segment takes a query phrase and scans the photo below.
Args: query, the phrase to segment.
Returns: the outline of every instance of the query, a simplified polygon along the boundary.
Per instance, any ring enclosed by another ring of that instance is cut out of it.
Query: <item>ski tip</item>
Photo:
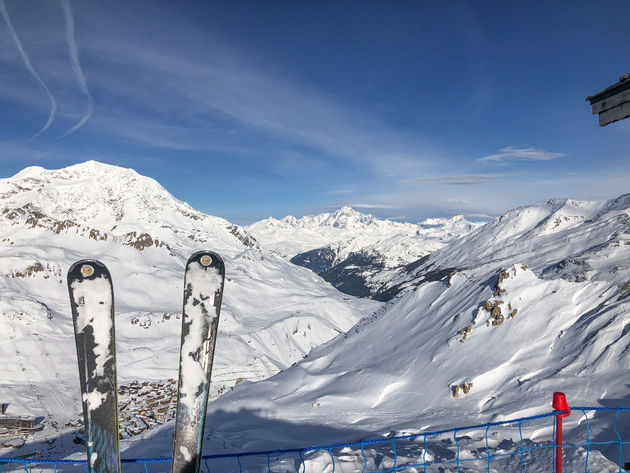
[[[110,280],[110,276],[109,272],[104,264],[96,260],[90,259],[84,259],[76,262],[72,265],[68,271],[68,281],[71,281],[87,279],[89,280],[104,276]]]
[[[194,262],[198,263],[202,266],[206,268],[216,268],[223,272],[224,272],[224,264],[223,260],[220,255],[212,251],[206,250],[194,253],[188,260],[187,266]]]

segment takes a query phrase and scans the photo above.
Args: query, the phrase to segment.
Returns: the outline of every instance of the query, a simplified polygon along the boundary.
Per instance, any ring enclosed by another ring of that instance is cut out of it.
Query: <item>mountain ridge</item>
[[[398,293],[381,310],[357,323],[348,333],[317,348],[304,361],[266,381],[239,388],[212,406],[213,413],[235,406],[245,410],[263,410],[269,418],[292,418],[297,423],[277,448],[291,448],[302,424],[324,423],[342,429],[388,432],[388,436],[497,421],[549,411],[553,391],[565,391],[570,405],[621,406],[630,404],[630,388],[620,381],[630,367],[630,330],[627,316],[630,311],[630,194],[604,201],[579,201],[561,199],[511,210],[423,258],[418,265],[400,276]],[[565,441],[576,444],[583,441],[584,428],[577,416],[565,419]],[[590,420],[591,435],[608,430],[611,434],[613,419],[594,413]],[[522,436],[543,442],[553,431],[523,425]],[[581,447],[566,454],[576,469],[583,469],[585,452]],[[618,461],[618,448],[597,446],[612,462]],[[248,432],[249,439],[265,446],[261,432]],[[622,439],[630,436],[630,427],[615,424]],[[483,431],[470,439],[484,445]],[[222,440],[228,442],[236,432],[226,431]],[[616,471],[612,464],[599,471]]]
[[[449,218],[430,218],[418,224],[395,222],[360,213],[350,207],[343,207],[335,212],[303,217],[299,220],[291,216],[278,220],[270,218],[245,227],[264,247],[280,254],[294,263],[311,269],[342,292],[355,296],[368,297],[386,301],[395,295],[386,284],[387,280],[397,277],[408,265],[446,245],[452,240],[458,238],[480,226],[483,222],[470,222],[460,215]]]
[[[212,390],[213,398],[233,388],[238,380],[259,380],[286,368],[308,354],[313,348],[348,329],[367,312],[378,309],[379,304],[341,294],[314,274],[260,249],[248,232],[224,219],[200,213],[175,198],[155,181],[128,170],[90,161],[82,165],[51,171],[34,167],[0,181],[0,332],[7,334],[6,343],[0,344],[0,359],[11,360],[0,375],[0,399],[11,404],[13,413],[27,413],[44,418],[44,429],[36,438],[56,435],[56,426],[75,421],[77,412],[81,412],[73,332],[65,276],[70,265],[81,258],[94,258],[106,264],[114,282],[119,377],[120,381],[177,379],[183,287],[183,268],[189,255],[206,247],[221,254],[226,263],[226,280]]]

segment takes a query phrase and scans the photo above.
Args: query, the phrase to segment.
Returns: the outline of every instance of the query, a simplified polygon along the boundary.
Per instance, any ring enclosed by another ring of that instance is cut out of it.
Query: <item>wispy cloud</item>
[[[464,205],[466,205],[471,203],[471,200],[468,198],[458,198],[452,197],[454,198],[448,198],[446,201],[449,203],[454,203]]]
[[[143,34],[135,29],[127,17],[113,18],[113,10],[61,0],[65,22],[65,36],[60,24],[44,23],[46,51],[55,54],[40,54],[37,63],[62,107],[55,120],[71,118],[67,111],[81,107],[56,140],[82,129],[111,144],[130,146],[138,145],[160,151],[176,150],[210,152],[232,148],[255,159],[263,155],[275,164],[297,154],[319,160],[321,170],[342,163],[383,179],[392,172],[396,177],[418,174],[424,165],[443,156],[439,148],[417,133],[399,129],[380,118],[372,107],[350,101],[311,81],[298,81],[280,64],[263,63],[248,53],[235,49],[222,38],[214,38],[207,28],[196,30],[185,16],[168,17],[170,30],[182,30],[182,41],[166,46],[160,37]],[[26,91],[18,97],[14,90],[23,88],[15,79],[12,89],[0,83],[0,92],[17,102],[33,101]],[[75,22],[79,18],[90,34],[84,35]],[[196,48],[189,45],[212,44],[211,48]],[[102,97],[96,109],[93,97]],[[69,49],[70,68],[65,60]],[[79,83],[79,95],[73,83]],[[99,17],[112,21],[96,21]],[[96,8],[96,14],[88,14]]]
[[[62,138],[74,132],[84,125],[91,116],[93,112],[93,99],[87,86],[87,83],[80,64],[77,45],[75,37],[75,31],[74,18],[71,5],[70,0],[62,0],[62,4],[64,13],[66,29],[66,36],[71,60],[72,68],[80,89],[87,98],[87,108],[84,114],[76,124],[66,132],[56,139]]]
[[[547,161],[566,156],[566,154],[564,153],[549,152],[544,150],[533,148],[520,148],[509,146],[500,149],[498,153],[485,156],[477,159],[478,162],[496,162],[519,161]]]
[[[341,189],[337,190],[334,190],[327,193],[325,194],[328,195],[342,195],[351,194],[355,192],[355,191],[348,189]]]
[[[396,209],[400,208],[400,207],[392,205],[382,204],[377,204],[357,203],[351,203],[347,205],[353,208],[362,209]]]
[[[501,214],[510,209],[523,205],[529,205],[555,198],[567,197],[582,200],[609,199],[628,192],[628,182],[630,182],[630,171],[627,166],[620,166],[613,170],[604,168],[600,170],[571,176],[560,175],[554,180],[540,179],[541,175],[513,174],[513,177],[483,185],[456,187],[445,185],[434,178],[424,180],[424,185],[395,186],[382,191],[356,197],[357,201],[381,204],[399,209],[407,215],[432,217],[453,214],[465,214],[472,217],[477,215],[483,219]]]
[[[490,182],[502,181],[514,175],[512,174],[488,173],[474,173],[470,174],[459,174],[451,175],[429,176],[421,176],[413,178],[405,179],[398,181],[401,183],[426,182],[433,182],[442,184],[459,185],[467,185],[482,184]]]
[[[490,219],[493,218],[492,216],[484,213],[472,213],[470,214],[465,214],[465,217],[470,218],[486,219]]]
[[[50,90],[32,64],[12,23],[8,10],[7,11],[5,0],[0,0],[0,14],[2,15],[13,40],[19,52],[24,64],[27,69],[45,91],[49,99],[51,107],[47,121],[43,127],[34,135],[29,139],[31,140],[35,139],[50,127],[55,117],[57,109],[57,104]]]
[[[288,80],[281,70],[263,69],[252,59],[221,45],[206,53],[188,52],[177,55],[146,42],[121,42],[115,37],[106,44],[85,41],[86,53],[102,57],[90,82],[92,88],[98,87],[103,94],[116,99],[116,114],[121,115],[127,111],[142,110],[151,113],[144,120],[155,125],[161,122],[173,124],[174,119],[184,126],[215,129],[225,136],[259,139],[265,146],[290,147],[357,164],[381,176],[394,169],[400,174],[418,171],[420,162],[428,163],[438,152],[416,134],[409,134],[389,127],[368,111],[330,95],[311,84]],[[101,116],[109,110],[102,106],[99,110]],[[126,74],[117,73],[121,68]],[[117,56],[110,55],[114,49]],[[157,94],[161,100],[155,100]]]

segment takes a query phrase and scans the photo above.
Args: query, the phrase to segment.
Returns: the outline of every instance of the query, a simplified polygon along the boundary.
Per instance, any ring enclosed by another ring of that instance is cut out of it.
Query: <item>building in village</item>
[[[41,430],[42,426],[38,426],[36,418],[37,417],[25,415],[12,415],[7,413],[9,405],[9,403],[2,403],[0,406],[0,429],[6,429],[13,432],[21,431],[24,432]]]

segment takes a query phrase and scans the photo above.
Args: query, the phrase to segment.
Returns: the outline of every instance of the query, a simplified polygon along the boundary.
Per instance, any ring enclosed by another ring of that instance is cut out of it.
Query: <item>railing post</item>
[[[568,404],[564,393],[560,392],[554,392],[553,395],[552,407],[558,411],[566,411],[555,415],[555,430],[556,434],[555,443],[555,473],[562,473],[562,418],[570,415],[570,408]]]

